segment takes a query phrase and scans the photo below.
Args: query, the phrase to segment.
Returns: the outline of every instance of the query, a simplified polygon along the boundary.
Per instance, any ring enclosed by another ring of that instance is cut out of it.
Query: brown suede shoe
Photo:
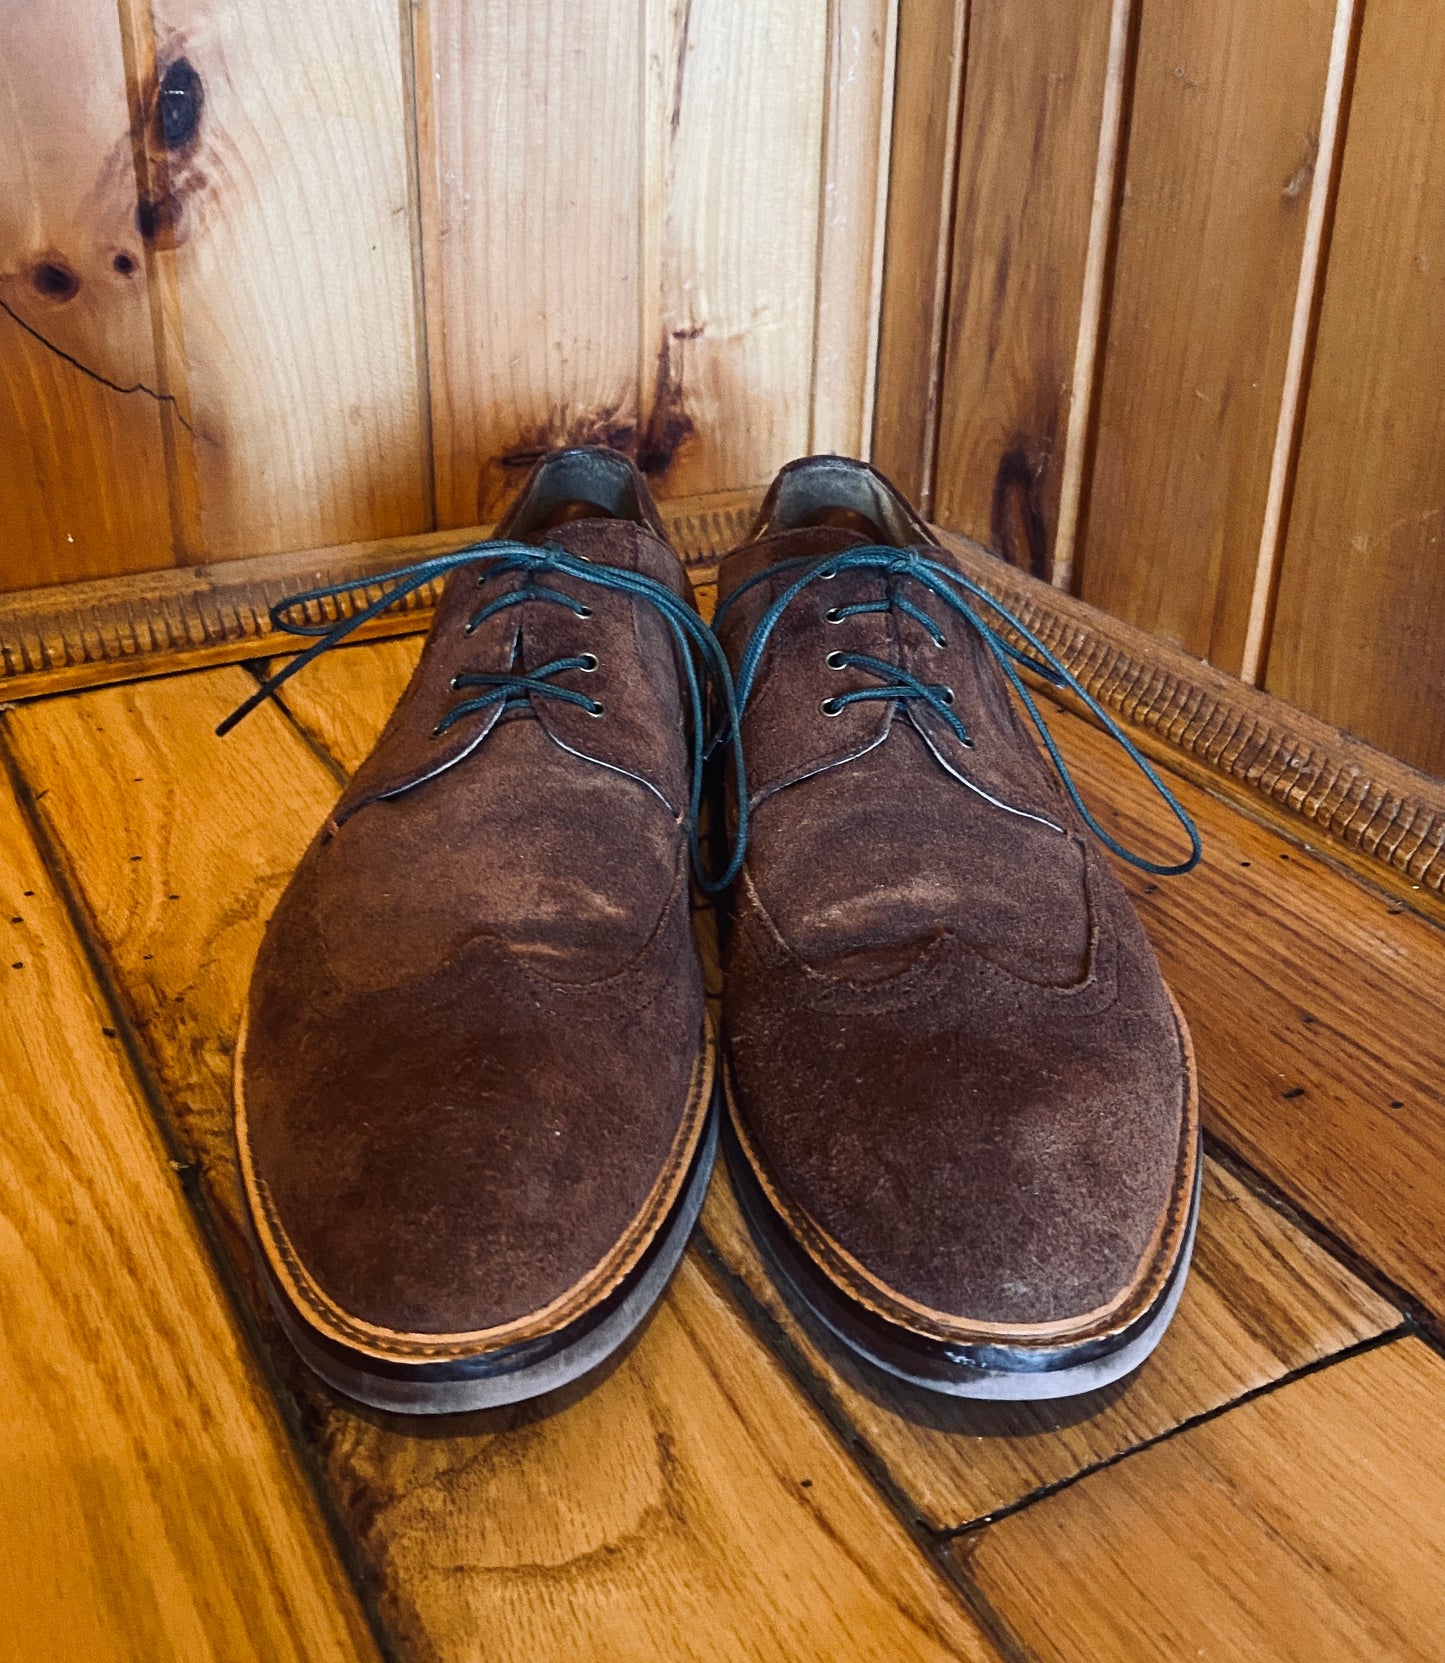
[[[706,1188],[717,1135],[709,1109],[715,1055],[689,913],[700,702],[726,665],[692,605],[690,587],[636,468],[616,453],[580,449],[543,460],[492,542],[388,575],[377,605],[338,626],[285,625],[323,638],[258,696],[373,613],[445,573],[446,589],[414,677],[385,732],[300,863],[271,920],[255,970],[235,1067],[236,1135],[255,1245],[275,1305],[304,1360],[341,1391],[379,1407],[420,1413],[472,1409],[539,1395],[595,1367],[640,1323],[680,1258]],[[277,608],[287,621],[316,592]]]
[[[1085,830],[1116,846],[1024,730],[1015,701],[1020,661],[1061,682],[1064,668],[975,589],[887,481],[863,464],[825,456],[792,464],[777,479],[749,541],[722,564],[718,629],[735,671],[748,779],[748,855],[736,892],[726,963],[724,1025],[729,1165],[756,1236],[806,1304],[848,1344],[887,1370],[935,1390],[983,1398],[1050,1398],[1098,1387],[1134,1368],[1158,1341],[1179,1300],[1194,1230],[1201,1162],[1196,1089],[1188,1035],[1130,903]],[[1199,853],[1192,825],[1134,751],[1190,834],[1193,855],[1167,871],[1187,870]]]

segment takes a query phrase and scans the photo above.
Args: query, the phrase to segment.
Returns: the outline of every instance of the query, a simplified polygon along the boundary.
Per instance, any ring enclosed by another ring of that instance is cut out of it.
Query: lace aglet
[[[269,696],[271,689],[264,686],[248,698],[217,725],[214,731],[216,737],[224,738],[248,715]]]

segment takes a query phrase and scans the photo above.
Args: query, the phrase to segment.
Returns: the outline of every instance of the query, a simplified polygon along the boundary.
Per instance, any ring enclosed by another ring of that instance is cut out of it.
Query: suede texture
[[[472,1334],[542,1318],[616,1253],[678,1168],[679,1150],[702,1120],[695,1087],[706,1018],[701,973],[691,929],[684,698],[671,634],[647,604],[551,574],[543,580],[592,609],[589,617],[534,599],[464,633],[471,615],[520,579],[495,580],[479,591],[480,567],[452,574],[413,680],[383,735],[299,865],[271,920],[254,973],[241,1075],[249,1152],[259,1190],[306,1278],[356,1323],[410,1337]],[[591,652],[598,668],[558,678],[604,704],[602,717],[537,697],[526,711],[472,715],[438,738],[437,721],[470,693],[450,688],[461,671],[499,671]],[[647,526],[597,516],[550,528],[545,538],[593,561],[645,572],[687,597],[688,581],[674,553]]]
[[[1021,722],[1005,680],[973,629],[919,587],[873,572],[844,572],[806,588],[788,607],[769,644],[743,722],[752,814],[750,845],[728,935],[724,1022],[732,1104],[745,1143],[804,1245],[831,1244],[891,1311],[916,1307],[921,1326],[943,1334],[985,1324],[1023,1333],[1035,1325],[1083,1323],[1124,1298],[1155,1261],[1194,1161],[1190,1082],[1182,1038],[1152,951],[1129,903]],[[878,679],[825,662],[833,650],[868,653],[951,689],[970,747],[911,701],[867,701],[826,716],[823,701]],[[719,599],[774,562],[882,540],[839,527],[774,527],[765,506],[762,533],[722,562]],[[743,594],[720,625],[735,667],[756,619],[798,574],[795,570]],[[830,609],[886,596],[893,583],[941,626],[941,649],[918,622],[896,611],[829,621]],[[910,541],[933,544],[914,519]]]

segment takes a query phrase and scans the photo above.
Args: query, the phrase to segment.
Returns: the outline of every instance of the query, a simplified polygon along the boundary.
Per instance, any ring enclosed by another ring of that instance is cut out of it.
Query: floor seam
[[[1205,1128],[1204,1138],[1207,1155],[1242,1183],[1264,1205],[1284,1219],[1372,1291],[1396,1308],[1405,1319],[1438,1344],[1445,1340],[1445,1321],[1318,1217],[1303,1208],[1278,1184],[1214,1131]]]
[[[271,1346],[258,1323],[252,1300],[224,1239],[216,1214],[201,1182],[199,1165],[177,1136],[168,1111],[168,1098],[153,1068],[121,990],[116,972],[86,905],[83,891],[38,807],[38,799],[11,742],[4,712],[0,712],[0,766],[58,899],[99,1000],[110,1016],[129,1072],[154,1125],[203,1242],[231,1314],[280,1419],[286,1440],[338,1557],[339,1566],[356,1599],[384,1663],[403,1663],[381,1617],[371,1572],[360,1557],[332,1497],[311,1442],[305,1437],[302,1406],[276,1367]]]
[[[691,1245],[707,1271],[811,1407],[868,1483],[901,1524],[907,1536],[1000,1653],[1003,1663],[1036,1663],[1035,1655],[1025,1647],[971,1581],[949,1565],[945,1551],[950,1539],[930,1525],[904,1490],[794,1344],[782,1326],[720,1252],[701,1223],[694,1230]]]
[[[1100,1473],[1220,1418],[1252,1402],[1341,1363],[1419,1334],[1418,1326],[1408,1318],[1391,1328],[1312,1360],[1221,1403],[1184,1418],[1172,1426],[1058,1480],[1038,1487],[1012,1502],[938,1533],[946,1544],[981,1532]]]

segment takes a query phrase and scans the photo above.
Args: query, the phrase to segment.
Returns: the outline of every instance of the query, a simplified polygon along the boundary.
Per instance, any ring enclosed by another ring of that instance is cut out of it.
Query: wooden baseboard
[[[1427,905],[1445,895],[1445,784],[1000,561],[968,538],[941,533],[969,573],[1023,620],[1153,756],[1187,776],[1249,804],[1303,840],[1326,844],[1367,875]],[[296,641],[271,629],[268,609],[289,592],[384,571],[486,537],[483,526],[0,595],[0,695],[11,701],[290,651]],[[662,504],[675,544],[700,578],[746,531],[758,493],[728,492]],[[372,637],[413,632],[425,627],[436,595],[423,591],[366,629]],[[365,593],[341,603],[348,615],[365,604]]]

